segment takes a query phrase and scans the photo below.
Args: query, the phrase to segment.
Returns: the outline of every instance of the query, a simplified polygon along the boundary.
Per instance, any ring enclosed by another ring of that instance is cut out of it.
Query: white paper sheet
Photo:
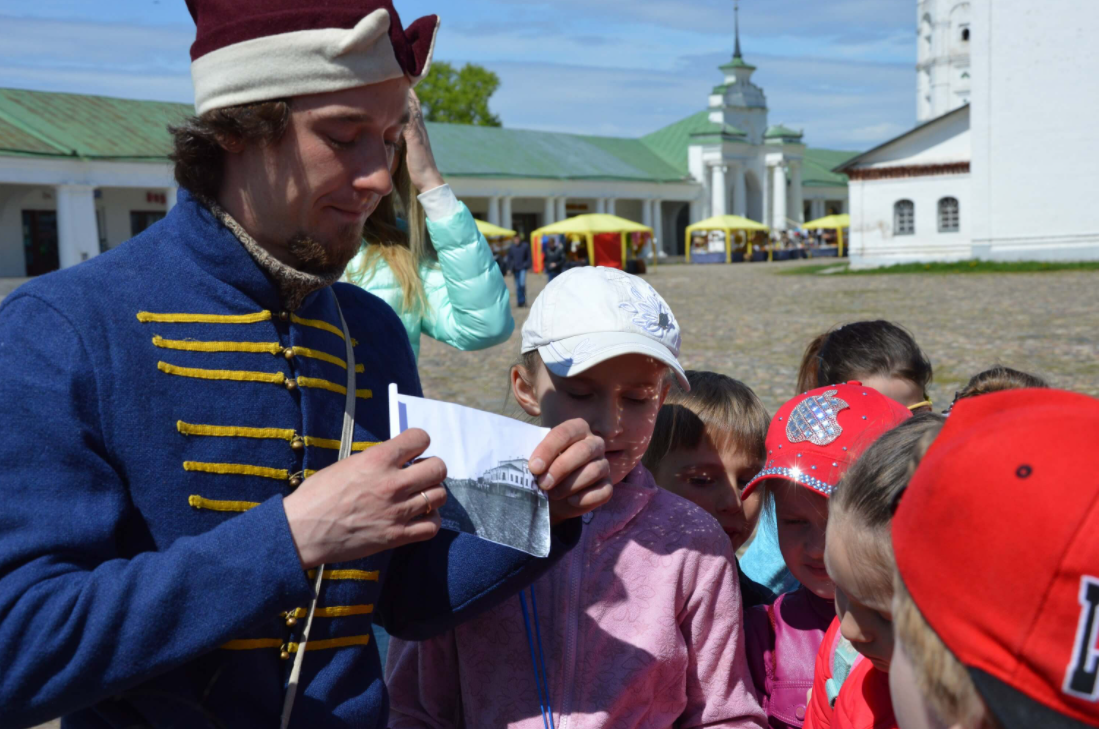
[[[390,384],[389,391],[391,438],[410,428],[422,428],[431,437],[431,445],[422,457],[439,457],[447,466],[448,476],[445,482],[449,500],[440,511],[443,528],[464,532],[541,557],[548,556],[550,549],[550,523],[548,499],[526,467],[529,456],[550,430],[505,417],[454,404],[399,394],[395,384]]]

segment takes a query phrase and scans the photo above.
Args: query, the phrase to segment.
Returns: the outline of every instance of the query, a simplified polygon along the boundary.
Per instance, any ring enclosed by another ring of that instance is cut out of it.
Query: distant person
[[[753,535],[762,507],[762,493],[747,499],[742,498],[743,487],[763,468],[766,454],[765,440],[770,418],[756,394],[743,383],[718,373],[688,370],[686,374],[691,391],[672,389],[658,415],[653,435],[643,461],[659,486],[698,505],[714,517],[728,536],[735,554]],[[775,594],[754,581],[737,569],[743,607],[773,602]]]
[[[566,259],[565,249],[561,242],[555,237],[551,237],[544,240],[543,248],[545,269],[547,274],[548,281],[551,281],[563,272]]]
[[[532,267],[532,261],[530,245],[519,236],[515,236],[507,253],[507,267],[515,276],[517,307],[522,308],[526,307],[526,279],[527,271]]]
[[[346,279],[383,299],[399,316],[409,336],[414,355],[418,358],[421,333],[463,351],[484,349],[508,340],[514,329],[507,287],[490,247],[477,228],[473,216],[445,182],[435,163],[419,100],[413,91],[409,95],[410,122],[403,130],[401,147],[393,162],[394,189],[381,203],[365,225],[362,249],[347,267]]]
[[[1038,376],[1001,365],[996,365],[973,376],[965,386],[955,394],[954,403],[964,399],[1006,390],[1032,388],[1050,388],[1050,384],[1044,379]]]
[[[391,729],[434,727],[510,727],[514,729],[633,727],[716,727],[757,729],[766,726],[745,663],[740,596],[731,539],[703,509],[658,487],[641,461],[673,375],[685,389],[689,386],[679,361],[680,331],[674,315],[659,294],[640,278],[603,266],[571,270],[549,283],[535,302],[524,327],[521,361],[509,371],[512,393],[527,415],[549,427],[563,418],[580,417],[605,438],[614,496],[585,522],[580,543],[571,554],[527,591],[458,628],[422,642],[395,641],[386,668],[392,699]]]

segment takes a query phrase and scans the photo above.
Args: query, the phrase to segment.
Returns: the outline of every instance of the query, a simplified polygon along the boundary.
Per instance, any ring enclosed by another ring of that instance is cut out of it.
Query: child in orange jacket
[[[897,729],[890,698],[888,675],[893,647],[891,612],[894,563],[890,537],[893,501],[906,486],[919,461],[944,422],[943,417],[925,412],[901,424],[875,441],[843,477],[830,500],[824,564],[836,587],[836,618],[831,624],[818,653],[804,729]]]

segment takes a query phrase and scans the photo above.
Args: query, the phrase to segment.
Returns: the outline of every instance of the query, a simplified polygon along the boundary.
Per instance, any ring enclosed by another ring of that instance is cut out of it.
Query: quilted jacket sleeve
[[[459,203],[457,212],[441,220],[427,220],[428,231],[438,255],[438,266],[424,267],[422,275],[429,305],[422,322],[422,331],[437,340],[465,351],[484,349],[506,341],[513,332],[515,324],[510,310],[508,289],[486,241],[477,228],[473,216],[464,204]]]

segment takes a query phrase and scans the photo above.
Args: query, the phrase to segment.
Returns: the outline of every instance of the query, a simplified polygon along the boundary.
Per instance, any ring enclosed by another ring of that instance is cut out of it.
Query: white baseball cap
[[[681,340],[679,326],[667,303],[653,287],[639,277],[606,267],[579,267],[567,271],[550,282],[534,302],[522,331],[522,354],[537,350],[547,368],[560,377],[571,377],[612,358],[628,354],[639,354],[655,358],[673,369],[682,388],[688,391],[690,387],[678,358]]]

